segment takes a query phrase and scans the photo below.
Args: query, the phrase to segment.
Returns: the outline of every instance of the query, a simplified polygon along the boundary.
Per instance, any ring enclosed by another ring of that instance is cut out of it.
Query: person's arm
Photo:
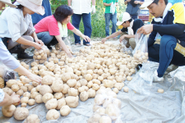
[[[129,3],[128,2],[132,1],[130,0],[125,0],[125,5]]]
[[[55,37],[59,43],[59,45],[65,52],[68,56],[70,58],[72,58],[73,57],[69,50],[63,41],[60,35],[59,35],[55,36]]]
[[[40,40],[38,38],[35,32],[35,30],[31,35],[34,39],[36,43],[40,44],[42,46],[45,44]]]
[[[185,25],[183,24],[170,24],[166,25],[160,24],[153,24],[153,30],[160,33],[161,34],[174,35],[178,35],[183,34],[185,27]]]
[[[31,80],[36,82],[39,83],[41,82],[42,78],[32,73],[25,68],[21,65],[17,68],[13,70],[17,72],[18,72],[18,73],[27,77]]]
[[[0,106],[5,106],[18,103],[20,102],[20,96],[15,94],[15,91],[10,97],[7,93],[3,92],[4,94],[4,98],[2,102],[0,102]]]
[[[111,6],[111,3],[107,4],[109,3],[103,3],[104,6]]]
[[[68,6],[72,6],[71,5],[72,0],[68,0]]]
[[[22,37],[18,38],[18,40],[16,42],[20,44],[31,46],[35,47],[37,49],[41,49],[41,45],[39,45],[39,44],[28,40]]]
[[[115,37],[121,34],[122,33],[121,29],[120,31],[114,33],[107,37],[102,39],[102,43],[106,43],[104,42],[111,38]]]
[[[78,29],[74,28],[75,29],[71,30],[72,32],[79,36],[87,42],[90,42],[90,38],[79,31]]]

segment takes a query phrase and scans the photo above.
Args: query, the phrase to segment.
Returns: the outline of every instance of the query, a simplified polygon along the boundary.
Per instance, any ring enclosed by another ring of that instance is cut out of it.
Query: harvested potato
[[[43,95],[39,94],[35,97],[35,102],[38,103],[42,103],[43,101],[42,100],[42,96]]]
[[[66,105],[66,102],[64,98],[62,98],[58,100],[57,109],[60,110],[62,106]]]
[[[78,90],[74,88],[69,88],[68,91],[68,95],[71,96],[78,96]]]
[[[110,117],[108,116],[102,116],[99,121],[99,123],[112,123],[112,121]]]
[[[52,94],[51,93],[47,93],[43,95],[42,100],[45,104],[48,100],[49,100],[54,98]]]
[[[21,103],[28,103],[29,98],[27,97],[22,97],[21,99]]]
[[[17,108],[13,105],[9,105],[7,106],[3,106],[2,108],[2,112],[5,117],[12,117],[14,113],[14,112],[16,109]]]
[[[60,92],[54,94],[54,98],[59,99],[60,99],[65,96]]]
[[[44,76],[41,82],[43,86],[44,85],[52,85],[52,84],[55,80],[55,78],[49,75],[45,76]]]
[[[164,90],[162,89],[158,89],[158,91],[156,92],[160,93],[164,93]]]
[[[32,106],[33,105],[35,104],[35,100],[33,99],[29,99],[28,101],[28,105]]]
[[[60,113],[63,117],[64,116],[70,115],[69,114],[71,111],[70,107],[67,105],[63,105],[65,106],[62,106],[60,110]]]
[[[81,92],[80,95],[80,100],[82,101],[86,101],[88,98],[88,94],[85,90],[84,92]]]
[[[128,87],[125,87],[123,88],[124,92],[128,93],[129,89]]]
[[[74,87],[75,86],[77,82],[76,79],[69,79],[67,82],[67,83],[69,86],[70,87]]]
[[[46,115],[46,119],[49,120],[57,120],[59,118],[60,114],[57,110],[53,109],[52,109],[48,111]]]
[[[39,93],[42,95],[43,95],[47,93],[52,93],[53,92],[51,88],[49,87],[51,86],[45,85],[41,85],[39,89]]]
[[[48,110],[52,109],[56,109],[58,104],[58,103],[57,99],[51,99],[47,101],[45,105],[45,106]]]
[[[77,96],[78,97],[71,96],[67,96],[65,99],[68,106],[72,108],[74,108],[78,106],[79,97]]]
[[[63,89],[63,84],[62,80],[58,79],[56,80],[52,83],[51,89],[54,91],[52,92],[61,92]]]
[[[96,94],[96,91],[92,89],[89,89],[88,92],[88,97],[90,98],[94,98]]]
[[[32,114],[28,116],[24,122],[25,123],[40,123],[40,119],[39,119],[38,115],[34,114]]]
[[[27,108],[23,107],[20,107],[16,108],[16,109],[14,113],[14,118],[17,120],[22,120],[26,119],[29,114],[29,112]]]

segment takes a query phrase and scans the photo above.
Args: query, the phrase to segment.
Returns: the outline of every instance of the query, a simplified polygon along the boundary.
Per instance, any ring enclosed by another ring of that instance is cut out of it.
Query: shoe
[[[81,46],[81,44],[79,43],[74,44],[77,46]]]
[[[3,77],[4,81],[4,86],[6,86],[6,82],[10,80],[11,79],[15,79],[15,73],[12,71],[6,71]]]
[[[26,50],[21,48],[20,49],[17,56],[18,59],[33,59],[33,56],[29,56],[28,54],[24,52]]]
[[[91,44],[87,43],[88,44],[83,44],[86,46],[91,46]]]
[[[165,80],[164,79],[163,77],[158,77],[158,75],[157,70],[155,70],[153,78],[153,81],[157,82],[161,82]]]
[[[11,49],[9,49],[9,52],[12,53],[19,53],[21,51],[19,51],[21,47],[21,45],[17,45]]]

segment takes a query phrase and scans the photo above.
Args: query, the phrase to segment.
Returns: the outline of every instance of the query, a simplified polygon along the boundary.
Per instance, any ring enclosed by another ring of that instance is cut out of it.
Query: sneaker
[[[158,75],[157,70],[155,70],[153,78],[153,81],[157,82],[161,82],[165,80],[164,79],[163,77],[158,77]]]

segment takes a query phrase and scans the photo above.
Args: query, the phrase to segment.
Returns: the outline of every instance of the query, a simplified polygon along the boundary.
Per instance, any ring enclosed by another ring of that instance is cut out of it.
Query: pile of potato
[[[46,120],[57,120],[61,114],[61,116],[68,116],[71,110],[70,108],[74,108],[78,106],[79,100],[84,101],[90,98],[94,98],[96,94],[100,88],[106,88],[112,92],[110,93],[114,93],[114,97],[124,86],[124,81],[128,81],[132,80],[132,74],[136,73],[135,69],[136,65],[142,62],[129,55],[125,53],[121,52],[121,45],[95,43],[90,50],[90,48],[81,49],[80,52],[74,53],[77,57],[69,58],[67,57],[64,51],[53,49],[48,57],[48,61],[46,61],[42,65],[35,61],[31,63],[31,69],[28,69],[33,73],[39,75],[43,78],[40,86],[35,82],[30,83],[30,80],[23,76],[20,77],[20,80],[9,80],[7,83],[7,87],[2,89],[10,95],[14,92],[22,96],[21,101],[21,105],[22,109],[18,109],[27,112],[26,108],[28,104],[31,106],[35,104],[45,103],[45,106],[48,111],[46,115]],[[15,112],[13,116],[18,120],[23,120],[23,118],[17,118]],[[27,67],[26,63],[22,62],[23,65]],[[25,119],[28,115],[24,116],[24,120]],[[39,55],[35,55],[35,57]]]
[[[46,61],[47,61],[47,56],[51,55],[50,54],[50,52],[48,48],[44,45],[43,44],[42,49],[39,50],[35,49],[33,59],[34,57],[35,62],[42,64],[43,63]]]
[[[109,88],[101,87],[101,89],[97,91],[97,95],[95,97],[93,109],[94,113],[88,120],[88,123],[112,123],[113,121],[115,122],[119,122],[118,119],[118,117],[120,117],[121,102],[117,97],[116,93],[114,92]]]

